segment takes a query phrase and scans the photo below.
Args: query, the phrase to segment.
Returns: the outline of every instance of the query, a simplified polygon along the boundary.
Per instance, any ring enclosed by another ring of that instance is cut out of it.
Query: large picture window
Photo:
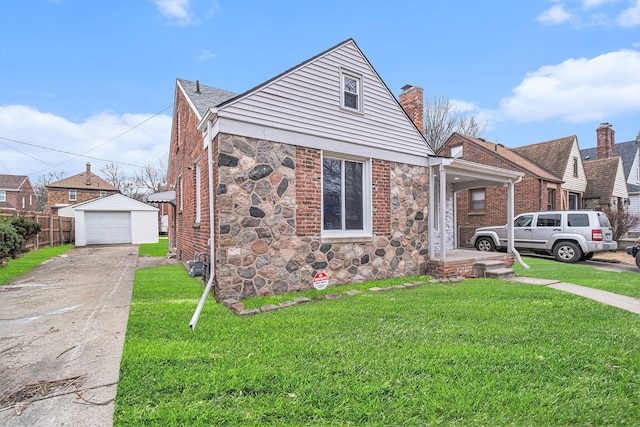
[[[323,164],[323,236],[350,236],[370,234],[371,212],[370,206],[371,202],[369,171],[369,162],[361,160],[330,157],[323,157]]]

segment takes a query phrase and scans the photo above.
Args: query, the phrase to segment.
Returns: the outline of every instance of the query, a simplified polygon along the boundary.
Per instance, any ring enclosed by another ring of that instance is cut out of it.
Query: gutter
[[[207,136],[206,138],[207,148],[209,195],[210,231],[209,243],[210,247],[210,267],[209,279],[202,296],[189,324],[192,331],[194,331],[201,312],[208,296],[215,278],[215,235],[214,231],[215,217],[213,181],[213,165],[212,142],[212,125],[211,120],[207,120]]]

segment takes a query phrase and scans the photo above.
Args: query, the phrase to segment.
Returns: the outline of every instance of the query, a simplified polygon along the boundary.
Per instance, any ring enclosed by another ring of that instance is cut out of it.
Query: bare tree
[[[632,229],[636,228],[640,223],[640,216],[632,213],[625,209],[619,209],[605,208],[603,211],[609,219],[612,227],[613,235],[613,240],[619,243],[622,238]]]
[[[59,181],[65,178],[64,172],[60,172],[54,171],[38,177],[33,187],[36,197],[36,210],[39,212],[47,212],[48,208],[47,204],[48,194],[47,185],[53,182]]]
[[[123,170],[116,164],[112,162],[109,162],[100,170],[105,180],[115,187],[119,189],[122,194],[131,198],[142,201],[144,200],[145,193],[138,188],[135,178],[133,178],[126,176]]]
[[[454,107],[448,98],[444,96],[434,96],[432,100],[427,100],[425,104],[425,138],[435,152],[440,148],[453,132],[457,132],[469,136],[479,136],[486,130],[486,125],[479,123],[474,115],[464,113]]]
[[[136,173],[135,180],[136,186],[144,193],[150,194],[167,190],[168,155],[165,155],[158,161],[156,165],[145,165],[140,171]]]

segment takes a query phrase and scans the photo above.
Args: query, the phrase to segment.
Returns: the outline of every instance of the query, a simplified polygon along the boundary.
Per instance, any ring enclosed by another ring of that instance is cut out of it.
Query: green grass
[[[637,272],[615,272],[599,270],[591,266],[582,264],[571,264],[561,263],[554,260],[531,257],[523,257],[523,261],[532,268],[526,270],[516,262],[513,268],[515,273],[519,276],[523,276],[560,281],[589,287],[612,292],[636,298],[640,298],[640,274]]]
[[[59,246],[49,247],[37,250],[33,250],[21,257],[16,259],[10,259],[5,267],[0,267],[0,285],[7,284],[19,276],[29,272],[35,267],[45,261],[66,252],[75,246],[68,244]]]
[[[189,278],[181,264],[137,271],[115,407],[114,425],[171,425],[288,426],[367,425],[372,426],[449,425],[636,425],[640,417],[640,316],[542,286],[534,286],[489,279],[476,279],[454,284],[427,284],[411,289],[370,292],[334,300],[319,300],[255,316],[238,317],[212,300],[207,301],[194,333],[187,327],[204,287],[198,278]]]
[[[165,236],[160,236],[158,243],[150,244],[141,244],[139,247],[139,256],[161,257],[165,257],[169,251],[168,248],[168,238]]]

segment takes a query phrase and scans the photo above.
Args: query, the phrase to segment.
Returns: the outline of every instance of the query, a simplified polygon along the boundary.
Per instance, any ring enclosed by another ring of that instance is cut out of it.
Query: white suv
[[[595,211],[546,211],[521,214],[514,219],[514,245],[517,250],[529,251],[553,255],[557,261],[572,263],[581,260],[591,259],[596,252],[607,251],[615,251],[618,243],[612,240],[612,229],[607,216],[603,212]],[[470,242],[477,250],[483,251],[504,250],[507,246],[507,226],[500,227],[482,227],[477,229]]]

